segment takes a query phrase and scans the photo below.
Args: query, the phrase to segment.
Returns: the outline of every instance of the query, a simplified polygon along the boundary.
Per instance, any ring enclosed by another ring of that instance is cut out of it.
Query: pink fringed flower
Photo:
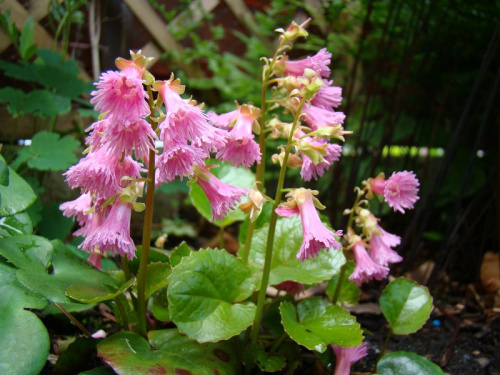
[[[146,158],[150,150],[154,150],[154,141],[157,140],[157,136],[149,123],[142,119],[124,120],[115,119],[114,114],[109,120],[108,126],[105,128],[101,143],[104,144],[108,151],[120,157],[124,154],[129,155],[134,150],[135,156],[140,159]]]
[[[237,202],[241,200],[242,196],[246,195],[247,190],[246,189],[226,184],[213,175],[209,170],[208,167],[195,165],[194,164],[193,169],[195,180],[205,193],[211,205],[212,213],[212,220],[221,219],[226,215],[228,211],[235,208]]]
[[[253,126],[260,113],[259,109],[249,105],[241,105],[238,110],[237,117],[235,117],[235,122],[228,134],[228,139],[226,145],[219,150],[217,157],[236,166],[250,167],[255,162],[260,163],[261,158],[259,145],[255,142],[253,134]],[[229,116],[225,119],[230,120],[233,116]],[[219,122],[221,121],[219,116]]]
[[[336,365],[334,375],[350,375],[350,368],[352,363],[356,362],[367,355],[368,349],[366,343],[362,343],[362,344],[356,347],[345,348],[335,345],[331,345],[336,355]]]
[[[333,162],[335,162],[339,160],[342,153],[342,147],[337,144],[330,144],[324,149],[327,153],[323,157],[325,160],[315,165],[307,155],[302,154],[302,159],[303,161],[301,171],[300,173],[302,178],[306,181],[310,181],[312,179],[317,179],[323,175],[325,171],[329,169]],[[317,141],[313,141],[311,142],[321,143]]]
[[[331,86],[334,81],[325,81],[325,86],[319,89],[319,90],[311,101],[311,104],[314,106],[330,110],[332,107],[336,108],[341,104],[342,98],[342,88],[337,86]]]
[[[156,156],[156,164],[157,168],[156,183],[159,184],[173,181],[177,176],[182,180],[184,176],[192,176],[193,172],[193,165],[205,166],[204,161],[209,155],[203,150],[197,147],[179,143],[172,143],[163,151],[162,155]]]
[[[368,179],[368,185],[373,193],[379,195],[383,195],[387,204],[396,211],[405,212],[405,209],[414,209],[414,203],[419,199],[418,194],[419,181],[418,180],[413,172],[403,171],[401,172],[394,172],[390,178],[386,180],[384,179],[384,175],[382,174],[373,179]]]
[[[120,72],[114,71],[110,71],[102,73],[99,81],[96,85],[98,90],[91,92],[92,97],[91,103],[95,104],[95,110],[102,111],[107,117],[111,113],[115,118],[126,119],[137,119],[146,117],[150,114],[150,110],[147,101],[145,100],[148,96],[143,86],[143,81],[139,72],[135,69],[127,69]]]
[[[294,215],[300,215],[303,231],[303,240],[302,245],[296,257],[302,261],[310,257],[313,258],[318,255],[319,251],[324,248],[327,251],[332,247],[339,250],[342,246],[336,240],[334,236],[342,236],[342,231],[333,232],[325,227],[321,220],[315,207],[324,208],[314,196],[318,192],[307,189],[299,188],[287,194],[288,201],[277,208],[276,213],[283,217],[290,217]]]
[[[73,166],[65,173],[67,183],[72,188],[80,187],[84,193],[88,192],[97,194],[100,197],[109,198],[113,196],[123,188],[125,183],[120,180],[126,176],[134,178],[139,178],[142,171],[141,164],[133,160],[130,156],[126,156],[121,162],[120,157],[108,153],[107,148],[102,148],[93,153],[89,153],[85,158],[81,159],[77,165]]]
[[[219,115],[212,111],[207,112],[207,116],[210,122],[214,125],[222,129],[226,130],[230,130],[231,128],[231,124],[238,116],[241,110],[237,109],[235,110],[230,112],[224,113]]]
[[[353,272],[349,278],[350,281],[354,281],[359,287],[365,282],[369,281],[372,279],[381,280],[387,277],[389,270],[387,267],[380,265],[370,258],[365,248],[365,245],[359,238],[355,240],[353,248],[356,264]]]
[[[90,210],[92,206],[92,199],[91,195],[87,193],[88,194],[83,194],[75,200],[66,202],[60,205],[59,208],[63,213],[64,216],[69,217],[73,217],[77,220],[80,225],[83,225],[86,220],[86,216],[87,216],[86,212]]]
[[[309,56],[305,59],[293,61],[286,60],[284,61],[285,67],[285,74],[289,74],[295,76],[303,76],[305,69],[310,69],[316,72],[320,72],[321,76],[327,78],[330,74],[330,70],[329,66],[331,62],[331,54],[324,48],[317,52],[317,54],[313,56]]]
[[[401,262],[403,259],[398,253],[391,248],[399,245],[402,239],[398,236],[387,232],[378,225],[378,231],[381,233],[373,233],[370,239],[370,244],[369,255],[374,261],[380,265],[384,266],[388,266],[389,264]]]
[[[345,117],[344,113],[335,111],[312,105],[306,103],[303,107],[302,111],[305,115],[305,120],[312,130],[315,130],[320,127],[325,126],[332,126],[336,124],[343,124]]]
[[[96,247],[102,253],[109,253],[113,255],[117,253],[130,259],[135,258],[135,246],[130,236],[130,221],[132,209],[132,205],[117,199],[114,203],[109,213],[101,224],[91,232],[88,235],[79,247],[84,250],[92,253]]]

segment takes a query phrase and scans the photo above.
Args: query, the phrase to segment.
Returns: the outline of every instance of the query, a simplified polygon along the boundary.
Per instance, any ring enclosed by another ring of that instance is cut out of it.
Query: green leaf
[[[23,105],[25,94],[22,90],[18,89],[9,86],[0,89],[0,104],[6,104],[8,112],[15,118],[19,116],[21,110]]]
[[[170,315],[168,307],[167,289],[163,289],[155,293],[153,297],[151,307],[151,311],[156,319],[162,321],[170,321]]]
[[[442,375],[444,373],[440,367],[426,358],[411,352],[401,351],[397,351],[384,355],[377,364],[377,370],[379,375]]]
[[[0,186],[0,194],[1,198],[0,211],[0,216],[10,216],[23,211],[29,207],[37,198],[30,185],[13,170],[9,167],[9,182],[8,186]]]
[[[356,264],[352,261],[348,261],[346,264],[346,271],[344,275],[339,295],[337,301],[339,303],[346,306],[353,306],[357,304],[359,300],[361,294],[360,289],[355,282],[348,280],[353,271]],[[326,295],[331,299],[333,299],[339,278],[339,274],[337,274],[329,281],[326,287]]]
[[[169,278],[168,299],[172,321],[177,324],[179,330],[199,342],[216,341],[227,339],[238,334],[252,323],[256,307],[253,303],[244,301],[253,293],[254,282],[251,276],[251,270],[238,259],[223,250],[210,250],[195,251],[189,256],[182,259],[181,263],[174,268]]]
[[[269,285],[275,285],[288,280],[308,284],[318,283],[331,278],[338,273],[341,267],[345,262],[345,258],[342,251],[332,249],[328,252],[322,250],[317,258],[313,259],[308,259],[302,262],[296,256],[302,244],[302,227],[300,219],[296,218],[288,218],[286,219],[278,219],[275,232],[274,243],[273,256],[269,281]],[[258,281],[256,285],[260,285],[265,258],[265,252],[269,227],[268,225],[256,231],[255,230],[251,245],[248,265],[258,271],[254,276]],[[239,255],[242,256],[242,248],[241,246]]]
[[[21,114],[31,114],[46,118],[67,113],[71,110],[71,104],[70,99],[46,90],[37,89],[30,92],[25,96],[25,101],[22,107]]]
[[[63,171],[78,161],[75,151],[79,146],[81,142],[70,136],[66,136],[61,139],[59,134],[53,132],[41,131],[36,134],[32,140],[31,146],[20,150],[19,154],[22,159],[27,161],[30,168],[44,171],[48,170],[57,171]]]
[[[22,59],[25,60],[29,60],[36,50],[36,48],[33,44],[34,34],[34,21],[32,17],[28,17],[25,23],[21,34],[20,39],[19,51]]]
[[[14,236],[0,239],[0,255],[1,255],[18,268],[24,268],[28,269],[32,268],[36,268],[44,270],[49,264],[52,257],[53,247],[51,243],[46,239],[42,237],[30,235],[26,235],[22,236]]]
[[[66,295],[71,298],[83,303],[92,304],[97,303],[108,300],[114,299],[132,286],[135,280],[134,279],[130,279],[127,281],[117,289],[112,287],[101,285],[75,285],[69,286],[66,290]]]
[[[262,371],[267,372],[275,372],[280,370],[284,368],[286,364],[286,360],[284,356],[271,355],[265,351],[265,349],[258,345],[256,353],[256,362],[258,366]]]
[[[188,256],[190,255],[193,250],[184,240],[180,245],[173,249],[170,258],[170,263],[172,267],[174,267],[178,265],[181,261],[183,257]]]
[[[149,263],[147,266],[147,273],[145,291],[145,298],[149,299],[153,293],[162,288],[166,287],[168,284],[168,278],[171,273],[171,267],[169,263],[155,262],[157,263]]]
[[[311,350],[315,350],[319,352],[324,352],[329,344],[339,345],[345,347],[352,347],[360,345],[363,338],[361,329],[355,318],[345,310],[338,306],[333,305],[318,297],[301,300],[295,305],[291,302],[283,302],[280,307],[282,318],[282,322],[285,330],[293,340]]]
[[[65,304],[65,309],[82,308],[81,304],[66,296],[66,291],[70,286],[79,285],[95,286],[113,290],[117,290],[120,286],[118,282],[110,276],[95,269],[87,262],[79,257],[70,250],[60,241],[53,241],[54,247],[52,262],[52,272],[48,273],[43,267],[31,267],[28,269],[22,269],[17,272],[17,277],[22,284],[33,291],[43,296],[48,300],[54,303]]]
[[[57,239],[64,241],[67,237],[75,225],[74,221],[70,218],[64,216],[62,212],[59,208],[59,203],[52,202],[48,207],[43,207],[42,213],[42,218],[37,228],[40,235],[44,236],[50,240]]]
[[[5,186],[7,186],[9,183],[9,171],[8,166],[4,159],[1,156],[0,159],[0,185]]]
[[[152,331],[148,334],[150,343],[156,350],[152,350],[148,342],[140,336],[131,332],[120,332],[98,343],[98,356],[120,374],[141,374],[152,373],[165,374],[230,375],[238,373],[237,357],[233,350],[233,346],[229,342],[199,344],[182,335],[175,329]]]
[[[239,187],[248,189],[252,188],[255,182],[255,175],[249,169],[239,168],[227,164],[223,164],[218,167],[211,169],[211,172],[224,183]],[[212,221],[212,212],[210,202],[199,185],[195,183],[191,186],[189,194],[194,205],[202,216],[209,221]],[[247,216],[238,208],[237,208],[228,212],[224,219],[219,219],[214,221],[214,224],[220,227],[225,227],[235,222],[244,220]],[[241,204],[248,199],[244,198],[241,200]]]
[[[48,305],[46,301],[20,284],[16,278],[16,270],[0,262],[0,296],[0,337],[0,369],[2,373],[15,375],[38,374],[44,366],[49,352],[49,336],[43,324],[34,313],[24,309],[41,309]]]
[[[394,334],[404,335],[416,332],[422,327],[429,317],[433,307],[432,298],[426,287],[422,286],[411,280],[403,278],[399,278],[391,282],[383,291],[380,300],[380,305],[382,312],[390,324]]]
[[[0,237],[6,237],[18,235],[30,235],[33,231],[33,226],[30,217],[26,212],[22,212],[11,216],[5,217],[0,218]]]

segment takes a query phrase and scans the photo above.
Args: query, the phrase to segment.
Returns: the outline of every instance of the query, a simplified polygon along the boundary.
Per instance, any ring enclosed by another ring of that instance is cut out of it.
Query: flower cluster
[[[82,227],[74,234],[85,236],[79,248],[91,253],[89,261],[100,269],[102,254],[107,253],[113,255],[117,253],[130,259],[135,256],[135,246],[130,236],[130,222],[132,210],[142,210],[144,205],[135,201],[142,194],[143,184],[141,174],[146,171],[144,164],[151,167],[150,158],[154,157],[155,183],[160,184],[187,177],[202,188],[210,201],[214,220],[223,217],[246,194],[246,190],[225,184],[213,175],[204,162],[213,153],[238,165],[247,159],[247,155],[235,155],[233,143],[245,144],[245,135],[249,129],[245,109],[238,126],[229,131],[213,126],[201,106],[191,99],[183,99],[184,86],[176,79],[154,82],[153,87],[159,94],[155,109],[162,114],[157,117],[152,117],[153,99],[145,90],[145,84],[152,85],[153,79],[146,69],[149,60],[139,53],[132,53],[132,60],[117,59],[117,67],[121,70],[102,73],[91,101],[101,113],[100,119],[88,128],[86,156],[65,173],[67,183],[72,188],[80,188],[83,194],[76,200],[64,203],[60,207],[65,216],[74,216]],[[159,155],[154,147],[157,140],[163,141],[163,152]],[[158,130],[144,119],[149,116],[152,124],[159,123]],[[165,113],[158,108],[162,103],[165,107]]]

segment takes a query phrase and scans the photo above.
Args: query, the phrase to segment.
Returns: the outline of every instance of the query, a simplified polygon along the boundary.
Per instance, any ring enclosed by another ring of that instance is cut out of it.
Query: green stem
[[[147,267],[150,247],[153,216],[153,212],[155,181],[155,150],[149,150],[148,180],[146,192],[146,196],[142,244],[142,249],[138,274],[137,279],[137,284],[138,304],[137,309],[138,313],[139,333],[146,338],[147,327],[146,308],[145,290],[147,274]],[[149,104],[151,111],[151,117],[153,114],[153,96],[150,85],[147,89],[149,97]],[[156,124],[150,117],[150,122],[153,130],[156,130]]]
[[[121,317],[122,317],[123,325],[125,329],[126,330],[130,330],[129,321],[128,323],[128,318],[123,305],[119,299],[119,297],[115,297],[114,300],[116,303],[119,309]]]
[[[248,225],[247,230],[244,248],[244,251],[242,260],[245,265],[248,263],[249,254],[252,241],[253,233],[253,232],[255,228],[255,222],[250,221]]]
[[[392,329],[390,329],[387,334],[385,339],[384,342],[383,346],[378,359],[377,358],[377,362],[381,359],[385,352],[386,352],[389,341],[392,336]]]
[[[337,302],[340,294],[343,281],[346,271],[346,264],[344,264],[341,268],[334,295],[332,299],[332,303],[335,305]]]
[[[84,335],[90,338],[92,337],[91,333],[70,313],[59,304],[58,303],[54,303],[55,306],[67,317],[84,333]]]
[[[224,227],[223,226],[220,228],[219,235],[219,247],[220,249],[224,249],[225,247],[224,230]]]
[[[276,340],[272,345],[269,351],[269,354],[273,354],[279,347],[284,340],[288,335],[286,332],[282,332],[284,333],[277,339]]]
[[[269,228],[266,246],[265,260],[261,284],[258,296],[256,312],[252,330],[252,345],[255,345],[258,337],[259,328],[263,310],[269,278],[272,260],[273,248],[277,219],[277,215],[276,210],[281,201],[288,160],[293,139],[293,134],[296,128],[301,111],[306,100],[302,99],[297,110],[289,137],[283,160],[281,167],[277,188],[270,219]]]
[[[122,269],[124,273],[126,281],[132,278],[132,274],[131,274],[128,262],[128,259],[124,256],[122,256],[120,257]]]

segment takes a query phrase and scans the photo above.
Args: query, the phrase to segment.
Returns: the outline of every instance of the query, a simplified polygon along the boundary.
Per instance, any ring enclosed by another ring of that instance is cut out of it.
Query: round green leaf
[[[383,291],[380,300],[380,304],[382,312],[390,324],[394,334],[403,335],[413,333],[417,331],[422,327],[429,317],[433,307],[432,298],[427,288],[419,285],[410,279],[400,278],[391,282]]]
[[[346,271],[343,278],[340,291],[337,302],[345,306],[353,306],[357,304],[359,300],[361,294],[360,289],[355,282],[348,280],[353,271],[356,264],[352,261],[348,261],[346,264]],[[335,292],[339,278],[340,274],[337,274],[329,281],[326,287],[326,293],[331,300],[334,296]]]
[[[440,367],[426,358],[411,352],[401,351],[396,351],[383,356],[377,364],[377,370],[379,375],[440,375],[444,374]]]
[[[0,237],[6,237],[20,235],[27,235],[31,234],[33,230],[33,226],[29,215],[25,212],[21,212],[11,216],[5,217],[0,218]]]
[[[293,340],[311,350],[315,350],[319,352],[324,352],[329,344],[337,345],[347,347],[351,347],[360,345],[363,338],[361,329],[355,318],[345,310],[338,306],[333,305],[318,297],[301,300],[296,306],[290,302],[283,302],[280,306],[282,321],[285,330]]]
[[[153,315],[157,320],[164,321],[170,321],[170,313],[168,308],[167,289],[163,289],[154,294],[151,304],[151,311]]]
[[[224,183],[239,187],[248,189],[252,188],[256,180],[255,176],[251,170],[232,166],[228,164],[223,164],[215,168],[211,169],[211,172]],[[189,194],[194,205],[202,216],[209,221],[212,221],[212,212],[210,202],[201,188],[198,184],[191,185]],[[214,221],[214,224],[220,227],[225,227],[235,222],[244,220],[247,216],[238,208],[237,208],[228,212],[224,219],[219,219]],[[243,197],[240,203],[242,203],[248,199]]]
[[[24,287],[19,283],[15,276],[16,270],[0,262],[0,296],[0,337],[0,370],[1,374],[38,374],[45,364],[49,350],[49,336],[43,324],[34,313],[26,310],[24,308],[42,309],[48,304],[45,300]]]
[[[31,235],[24,235],[22,236],[14,236],[0,239],[0,255],[1,255],[18,268],[34,269],[35,268],[43,270],[45,273],[45,268],[49,265],[53,252],[53,248],[52,243],[42,237]]]
[[[0,185],[0,194],[1,198],[0,211],[0,216],[10,216],[25,210],[27,208],[36,200],[36,196],[30,185],[13,170],[9,167],[9,184],[6,186]]]
[[[131,332],[120,332],[100,342],[97,346],[99,357],[121,375],[150,374],[188,374],[211,375],[216,374],[229,375],[238,373],[236,356],[230,343],[226,342],[220,343],[210,343],[200,344],[180,335],[176,329],[168,329],[170,330],[152,331],[148,334],[153,349],[143,337]]]
[[[302,227],[300,219],[296,218],[288,218],[286,219],[278,219],[275,233],[273,255],[269,283],[271,285],[275,285],[287,280],[309,284],[318,283],[331,278],[338,273],[341,267],[345,262],[345,258],[342,251],[331,249],[328,253],[323,249],[315,259],[308,259],[302,262],[296,256],[302,244]],[[254,276],[258,281],[256,285],[260,285],[260,281],[265,261],[265,252],[269,226],[267,226],[255,231],[252,241],[249,258],[248,265],[257,270]],[[240,250],[241,257],[243,250]]]
[[[174,267],[178,265],[182,259],[184,257],[190,255],[193,250],[189,245],[188,246],[184,240],[182,243],[172,250],[172,252],[170,256],[170,263],[172,267]]]
[[[254,282],[251,276],[251,270],[239,260],[223,250],[210,250],[195,251],[189,256],[182,259],[181,263],[174,268],[169,278],[168,299],[171,318],[177,325],[180,331],[200,342],[217,341],[229,338],[238,334],[252,323],[256,306],[250,302],[243,302],[252,294],[254,287]]]
[[[152,294],[158,290],[167,286],[168,284],[168,278],[171,273],[171,267],[169,263],[155,262],[147,265],[147,273],[145,289],[145,298],[148,299]]]
[[[71,298],[83,303],[93,304],[104,301],[113,299],[122,293],[133,285],[135,279],[128,279],[121,287],[117,289],[110,286],[100,285],[75,285],[71,286],[66,289],[66,295]]]

